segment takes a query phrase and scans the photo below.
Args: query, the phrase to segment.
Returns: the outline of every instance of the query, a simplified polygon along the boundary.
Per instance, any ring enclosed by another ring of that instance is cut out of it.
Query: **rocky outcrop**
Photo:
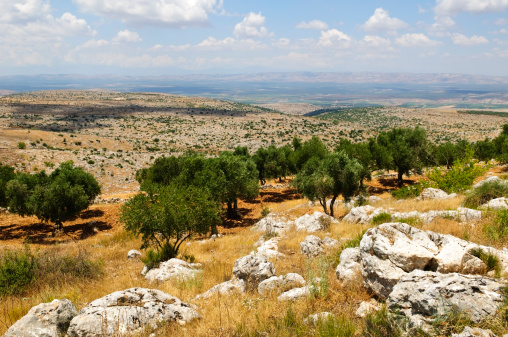
[[[182,281],[192,279],[199,275],[202,271],[198,268],[202,268],[201,264],[195,263],[189,263],[185,261],[178,259],[174,258],[167,261],[161,263],[158,268],[154,268],[148,271],[145,275],[146,279],[152,282],[157,281],[162,282],[173,278]]]
[[[444,191],[440,189],[432,188],[425,188],[421,193],[417,200],[444,200],[453,198],[457,196],[457,194],[456,193],[448,194]]]
[[[60,300],[56,299],[49,303],[43,303],[31,308],[29,312],[10,327],[2,337],[17,337],[21,336],[32,337],[59,337],[65,334],[72,319],[76,316],[77,312],[73,304],[68,299]]]
[[[264,280],[269,278],[275,275],[275,271],[274,264],[266,259],[266,257],[258,255],[247,255],[235,261],[233,269],[233,273],[237,278],[245,281],[248,287],[257,288],[258,284]]]
[[[322,241],[319,237],[312,235],[310,235],[305,238],[303,242],[300,243],[301,249],[301,254],[304,255],[309,258],[318,256],[324,252],[324,250]]]
[[[258,286],[258,293],[263,296],[268,295],[272,293],[277,295],[287,291],[294,288],[301,287],[305,286],[306,282],[302,276],[296,273],[290,273],[280,276],[273,276],[261,282]]]
[[[497,256],[504,270],[508,264],[508,254],[502,251],[468,242],[449,235],[440,234],[429,231],[423,231],[403,223],[388,223],[368,230],[363,237],[360,244],[360,254],[364,284],[381,298],[386,298],[400,279],[406,274],[416,270],[426,270],[444,273],[483,273],[485,266],[481,260],[471,254],[473,249],[480,248]]]
[[[489,210],[495,210],[508,209],[508,198],[502,197],[494,199],[493,199],[479,207],[482,209]]]
[[[122,291],[118,291],[94,301],[80,311],[72,320],[67,334],[71,337],[82,337],[130,335],[149,327],[154,329],[168,322],[187,323],[200,317],[197,311],[188,304],[182,302],[177,298],[156,289],[132,288]]]
[[[358,280],[361,275],[362,269],[361,264],[360,248],[346,248],[341,252],[340,257],[340,262],[336,269],[336,275],[339,280],[346,283],[350,282],[354,282]]]
[[[482,186],[486,183],[492,182],[507,183],[498,177],[496,176],[491,176],[479,182],[474,185],[473,184],[473,189],[476,189]]]
[[[422,322],[440,316],[445,316],[454,310],[458,310],[467,315],[473,322],[478,323],[496,314],[497,310],[503,299],[501,294],[504,285],[492,279],[478,275],[465,275],[454,273],[446,274],[419,270],[415,270],[410,273],[404,275],[394,287],[387,300],[387,305],[390,310],[397,310],[406,316],[413,322]]]
[[[351,210],[343,219],[343,221],[354,224],[358,223],[361,224],[370,224],[373,218],[369,218],[369,216],[375,209],[374,207],[369,205],[365,205],[365,206],[356,207],[351,209]]]
[[[270,213],[265,217],[255,224],[251,229],[255,231],[260,231],[268,233],[272,233],[273,232],[279,234],[283,233],[287,231],[292,227],[293,223],[285,218],[280,216],[275,213]]]
[[[267,259],[278,258],[284,257],[284,254],[283,254],[278,251],[278,243],[281,239],[281,237],[277,236],[265,241],[262,236],[255,245],[257,248],[255,252],[254,252],[250,254],[254,254],[266,257]]]
[[[334,218],[328,215],[321,212],[316,211],[312,214],[306,214],[296,219],[295,222],[296,229],[299,231],[316,232],[329,229],[329,225],[339,223]]]
[[[373,313],[378,311],[379,309],[379,304],[373,299],[368,300],[370,301],[363,301],[358,308],[355,313],[356,316],[362,318],[366,317],[369,313]]]
[[[212,296],[216,294],[225,295],[230,295],[236,293],[244,293],[246,290],[246,285],[245,281],[235,277],[230,280],[219,284],[214,286],[204,293],[197,296],[196,297],[197,300],[210,298]]]

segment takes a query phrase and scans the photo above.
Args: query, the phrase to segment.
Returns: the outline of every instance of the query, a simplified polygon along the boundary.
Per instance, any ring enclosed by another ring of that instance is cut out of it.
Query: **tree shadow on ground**
[[[296,189],[283,189],[285,190],[275,191],[260,191],[260,197],[262,201],[262,202],[271,203],[281,203],[283,202],[302,198],[302,195],[298,193]]]
[[[378,178],[375,182],[371,182],[367,184],[368,186],[368,190],[369,194],[380,194],[392,191],[397,189],[401,187],[398,182],[397,178]],[[418,183],[418,181],[410,179],[403,179],[403,186],[408,186],[413,185]]]

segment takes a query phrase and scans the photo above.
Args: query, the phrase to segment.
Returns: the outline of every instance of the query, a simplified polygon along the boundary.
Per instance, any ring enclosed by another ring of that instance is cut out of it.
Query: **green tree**
[[[350,158],[344,151],[329,154],[320,160],[315,157],[310,159],[296,178],[294,183],[302,194],[313,201],[317,199],[320,203],[325,213],[333,216],[334,212],[333,208],[336,200],[341,194],[347,202],[358,190],[361,177],[362,165],[355,159]],[[330,211],[328,213],[327,198],[331,198],[329,207]]]
[[[212,224],[217,225],[220,221],[219,213],[221,205],[215,201],[209,193],[196,186],[185,186],[173,184],[159,188],[156,193],[150,194],[141,193],[132,198],[122,206],[120,219],[126,230],[136,235],[141,235],[143,249],[153,247],[160,252],[164,252],[163,259],[169,259],[177,256],[180,247],[183,242],[195,234],[206,234]]]
[[[294,165],[297,170],[301,170],[308,160],[309,160],[313,157],[320,159],[324,158],[329,152],[326,146],[319,137],[313,136],[312,138],[306,141],[295,151],[294,158]],[[295,144],[292,145],[295,146]]]
[[[100,192],[100,188],[99,184],[93,176],[85,171],[81,168],[73,166],[72,162],[63,162],[52,174],[48,176],[43,172],[34,175],[26,174],[19,174],[15,179],[10,181],[7,185],[7,191],[8,205],[12,211],[23,216],[30,215],[34,215],[43,221],[49,221],[54,223],[54,234],[60,233],[63,229],[63,222],[72,219],[89,206]]]
[[[395,128],[390,131],[380,133],[377,138],[376,145],[371,145],[371,151],[375,151],[375,158],[380,168],[391,169],[397,170],[398,174],[398,181],[399,185],[403,185],[403,174],[409,175],[412,170],[421,175],[423,167],[429,161],[428,148],[428,142],[425,130],[417,126],[413,129],[407,128]]]
[[[371,171],[375,168],[376,162],[370,150],[368,142],[353,143],[349,140],[344,138],[340,138],[339,145],[335,148],[335,152],[339,152],[343,151],[347,154],[349,158],[356,159],[361,165],[361,169],[359,173],[360,177],[360,189],[363,189],[363,181],[366,180],[371,181]]]
[[[6,188],[7,184],[9,181],[14,179],[16,175],[13,167],[12,167],[8,165],[4,165],[0,164],[0,207],[7,207]]]

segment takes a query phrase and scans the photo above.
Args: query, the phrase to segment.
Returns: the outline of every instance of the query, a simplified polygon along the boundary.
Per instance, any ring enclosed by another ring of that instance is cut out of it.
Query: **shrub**
[[[480,259],[486,264],[487,268],[487,272],[494,270],[495,272],[496,277],[500,277],[501,269],[500,261],[498,257],[494,254],[489,251],[490,252],[485,252],[483,249],[478,247],[470,250],[469,253],[474,256]]]
[[[428,178],[436,183],[437,187],[449,193],[461,192],[470,188],[476,178],[482,175],[488,170],[489,166],[481,166],[477,165],[477,160],[472,159],[472,151],[468,149],[466,156],[455,161],[453,166],[449,171],[444,168],[435,168],[427,174]]]
[[[390,222],[392,218],[391,214],[390,214],[386,212],[383,212],[373,217],[372,222],[373,225],[377,225],[385,223]]]
[[[12,250],[14,251],[6,250],[0,257],[0,296],[9,295],[15,295],[23,293],[35,280],[36,257],[27,247],[23,250]]]
[[[372,312],[368,313],[364,320],[363,337],[401,337],[405,335],[406,325],[402,319],[391,313],[390,313],[386,307],[382,307],[378,312]]]
[[[463,203],[464,207],[472,208],[476,208],[484,204],[493,199],[505,196],[508,196],[508,184],[502,183],[498,181],[491,181],[483,184],[479,187],[470,192]]]
[[[271,211],[269,207],[268,206],[264,206],[261,212],[261,215],[263,218],[267,216]]]
[[[332,222],[330,217],[326,216],[322,216],[318,218],[318,220],[320,224],[324,231],[328,231],[330,229],[331,225]]]
[[[26,144],[23,142],[18,142],[17,144],[17,148],[20,149],[26,149]]]
[[[400,188],[401,189],[391,191],[392,196],[397,199],[405,199],[414,198],[418,197],[425,188],[432,187],[437,187],[435,183],[427,180],[422,180],[419,184],[413,185],[408,186]]]

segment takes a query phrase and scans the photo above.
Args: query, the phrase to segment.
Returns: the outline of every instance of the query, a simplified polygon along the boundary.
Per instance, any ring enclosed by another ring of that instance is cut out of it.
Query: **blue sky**
[[[377,1],[221,0],[0,0],[0,75],[60,74],[64,73],[89,74],[155,75],[272,72],[284,71],[359,72],[464,73],[508,76],[508,0],[439,0],[419,1],[405,0]]]

